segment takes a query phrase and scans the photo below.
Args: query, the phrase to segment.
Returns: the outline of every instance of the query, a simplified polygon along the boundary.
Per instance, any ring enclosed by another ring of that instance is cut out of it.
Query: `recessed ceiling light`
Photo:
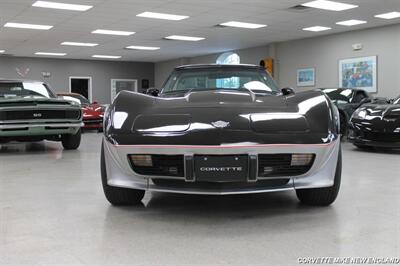
[[[0,53],[5,53],[5,50],[0,50]]]
[[[16,28],[29,29],[44,30],[48,30],[52,28],[54,26],[46,25],[31,24],[17,23],[9,22],[5,24],[4,27]]]
[[[126,48],[126,49],[139,50],[147,50],[152,51],[161,49],[159,48],[161,47],[157,47],[143,46],[129,46],[127,47]]]
[[[121,56],[105,55],[92,55],[93,58],[97,58],[110,59],[117,59],[121,58]]]
[[[36,52],[35,55],[39,55],[52,56],[64,56],[67,54],[65,53],[61,53],[45,52]]]
[[[341,21],[336,23],[338,25],[349,26],[353,26],[367,23],[367,21],[357,20],[352,19],[352,20]]]
[[[256,29],[268,26],[264,24],[259,24],[249,23],[234,21],[229,21],[231,22],[227,22],[219,24],[221,26],[230,27],[245,28],[252,29]]]
[[[77,11],[86,11],[92,8],[93,6],[88,5],[72,4],[62,3],[43,1],[37,1],[31,6],[45,8],[59,9]]]
[[[92,47],[99,45],[96,43],[90,43],[74,42],[62,42],[61,45],[77,46],[81,46]]]
[[[355,5],[338,2],[331,1],[325,0],[315,0],[317,1],[312,1],[301,5],[303,6],[320,9],[334,11],[342,11],[350,9],[356,8],[359,6]]]
[[[98,29],[91,32],[94,34],[99,34],[112,35],[129,36],[135,34],[135,32],[122,31],[110,30],[100,29]]]
[[[148,12],[144,12],[137,15],[135,16],[142,17],[157,19],[172,20],[177,21],[189,18],[189,16],[178,15],[162,13]]]
[[[314,27],[303,28],[304,32],[305,31],[320,32],[321,31],[331,30],[333,28],[321,26],[312,26]]]
[[[385,19],[392,19],[399,18],[400,16],[400,12],[388,12],[390,13],[378,14],[380,15],[375,15],[375,17]]]
[[[182,35],[170,35],[172,36],[168,36],[163,39],[173,40],[190,41],[198,41],[206,39],[202,37],[180,36]]]

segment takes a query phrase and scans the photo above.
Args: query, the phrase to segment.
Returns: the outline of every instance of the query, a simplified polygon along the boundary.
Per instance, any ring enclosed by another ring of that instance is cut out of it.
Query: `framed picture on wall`
[[[297,72],[297,86],[302,87],[315,86],[315,68],[305,68],[303,69],[298,69]]]
[[[339,87],[348,88],[356,88],[363,89],[368,92],[373,93],[377,93],[377,56],[371,56],[367,57],[364,57],[345,59],[339,61]]]

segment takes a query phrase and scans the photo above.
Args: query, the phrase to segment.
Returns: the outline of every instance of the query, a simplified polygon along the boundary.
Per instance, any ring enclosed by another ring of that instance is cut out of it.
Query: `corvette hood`
[[[242,106],[267,106],[270,108],[276,108],[281,110],[286,108],[286,98],[281,95],[270,95],[261,97],[246,91],[231,91],[219,90],[217,91],[205,91],[193,92],[186,94],[182,97],[165,97],[157,98],[155,104],[161,107],[161,108],[169,106],[169,101],[174,101],[174,107],[202,107],[206,108],[213,107]]]
[[[372,104],[368,105],[363,105],[362,108],[363,108],[367,111],[367,115],[371,118],[380,118],[382,119],[389,116],[392,117],[399,117],[400,119],[400,105],[386,104],[381,104],[377,105],[375,104]]]
[[[72,104],[68,101],[56,98],[46,98],[42,97],[40,98],[30,97],[24,98],[20,97],[4,98],[0,97],[0,108],[3,107],[10,107],[35,106],[42,105],[49,106],[54,105],[73,106],[80,107],[77,105]]]

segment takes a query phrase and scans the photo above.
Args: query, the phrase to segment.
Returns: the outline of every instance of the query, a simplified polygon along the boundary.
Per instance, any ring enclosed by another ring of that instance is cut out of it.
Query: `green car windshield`
[[[224,90],[241,91],[246,90],[254,93],[267,94],[276,94],[281,92],[274,81],[265,71],[246,69],[224,69],[192,69],[175,71],[169,78],[162,89],[162,94],[196,91],[207,90]]]
[[[55,96],[45,84],[38,82],[0,82],[0,98],[55,98]]]

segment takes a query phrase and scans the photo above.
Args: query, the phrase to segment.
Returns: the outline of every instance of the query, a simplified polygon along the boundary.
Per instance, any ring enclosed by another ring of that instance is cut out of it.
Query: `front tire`
[[[308,205],[317,206],[327,206],[333,203],[336,199],[339,192],[341,180],[342,163],[342,159],[341,148],[339,152],[334,181],[334,185],[331,187],[324,188],[302,189],[296,190],[297,198],[303,203]]]
[[[61,139],[64,149],[69,150],[73,150],[77,149],[80,145],[81,139],[81,129],[80,129],[76,132],[78,133],[73,134],[63,135]]]
[[[104,148],[104,143],[102,143],[101,154],[101,175],[103,190],[106,198],[112,205],[119,206],[135,205],[139,204],[145,195],[145,191],[141,190],[122,188],[110,186],[107,183],[107,174],[105,161]]]

